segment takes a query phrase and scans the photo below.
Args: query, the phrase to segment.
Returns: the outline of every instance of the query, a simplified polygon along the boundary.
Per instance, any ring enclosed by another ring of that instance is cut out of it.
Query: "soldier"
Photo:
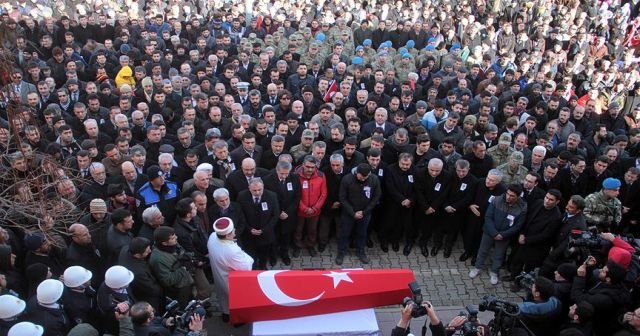
[[[503,164],[508,162],[508,157],[515,151],[511,146],[511,136],[507,133],[503,133],[499,138],[498,145],[492,147],[487,150],[487,153],[493,160],[494,169],[495,168]]]
[[[509,157],[509,161],[497,167],[497,168],[503,175],[503,179],[502,181],[506,184],[516,183],[519,184],[524,180],[524,178],[528,172],[527,168],[523,166],[524,159],[522,152],[513,152]]]
[[[599,231],[604,232],[614,231],[615,232],[620,230],[619,225],[621,221],[622,213],[622,206],[620,201],[617,197],[621,186],[620,180],[613,178],[606,178],[602,184],[602,190],[591,194],[586,197],[585,202],[584,214],[588,227],[597,227]]]

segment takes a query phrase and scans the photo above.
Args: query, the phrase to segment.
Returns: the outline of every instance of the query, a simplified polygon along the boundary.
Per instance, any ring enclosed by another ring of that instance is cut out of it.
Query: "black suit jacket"
[[[239,193],[244,190],[248,190],[248,181],[242,170],[238,168],[229,175],[225,181],[225,186],[229,191],[231,201],[236,201]],[[261,177],[266,176],[269,172],[262,168],[257,167],[255,172],[254,177]]]
[[[276,194],[271,191],[265,189],[259,203],[255,205],[253,197],[249,190],[244,190],[238,194],[238,202],[247,221],[248,225],[243,235],[243,241],[250,246],[262,246],[272,244],[275,240],[275,226],[278,221],[280,212],[281,212]],[[262,230],[262,234],[258,236],[251,234],[251,229],[257,229]]]
[[[231,151],[229,155],[232,159],[232,161],[236,163],[240,167],[244,159],[250,157],[248,153],[241,146]],[[257,166],[260,166],[261,159],[263,150],[261,146],[256,145],[252,157],[255,161]]]
[[[238,203],[234,202],[230,202],[229,207],[223,211],[220,207],[216,205],[211,207],[207,209],[209,219],[212,225],[218,218],[227,217],[232,219],[235,227],[237,237],[241,238],[247,226],[245,217],[241,207]]]
[[[135,188],[131,189],[124,176],[121,175],[109,177],[107,180],[107,184],[120,184],[123,188],[125,192],[128,196],[132,196],[135,197],[136,193],[140,188],[143,185],[148,181],[148,177],[143,174],[138,174],[133,187]]]
[[[288,219],[291,220],[296,217],[301,195],[301,188],[300,181],[297,175],[293,173],[289,174],[282,184],[275,171],[272,172],[263,179],[265,186],[265,188],[273,192],[277,195],[278,200],[281,207],[281,211],[285,212],[289,216]]]

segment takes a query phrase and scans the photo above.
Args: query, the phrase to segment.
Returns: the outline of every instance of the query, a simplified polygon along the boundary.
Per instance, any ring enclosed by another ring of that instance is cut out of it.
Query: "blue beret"
[[[363,63],[363,59],[361,57],[355,56],[352,59],[352,64],[357,65],[361,64]]]
[[[621,184],[621,181],[615,178],[607,178],[602,182],[603,189],[616,189],[620,188]]]
[[[325,34],[321,32],[318,32],[315,37],[317,41],[323,42],[325,39]]]
[[[415,41],[413,40],[408,40],[406,44],[406,47],[409,48],[409,49],[414,47],[415,45]]]
[[[372,40],[370,39],[366,39],[363,41],[363,45],[366,46],[371,46],[372,44]]]
[[[357,46],[355,49],[356,52],[362,50],[363,50],[363,46]]]

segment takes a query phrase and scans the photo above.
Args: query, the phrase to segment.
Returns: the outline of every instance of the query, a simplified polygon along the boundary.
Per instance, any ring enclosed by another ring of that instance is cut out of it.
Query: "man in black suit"
[[[134,166],[132,162],[126,161],[121,164],[121,175],[113,176],[106,181],[110,184],[121,184],[125,192],[129,196],[135,196],[138,189],[148,181],[148,177],[146,175],[137,173]]]
[[[268,171],[262,168],[256,168],[256,164],[254,160],[250,158],[247,158],[242,161],[240,170],[236,170],[231,173],[227,178],[225,182],[225,186],[229,191],[230,196],[231,200],[237,200],[238,194],[244,190],[248,188],[248,183],[252,178],[266,176],[268,173]]]
[[[374,129],[379,128],[383,129],[385,138],[389,137],[395,132],[396,126],[390,122],[387,121],[388,114],[386,108],[379,107],[375,111],[373,120],[364,124],[361,131],[363,137],[366,138],[372,135]]]
[[[262,155],[262,147],[256,144],[256,137],[254,133],[250,132],[246,132],[242,137],[242,145],[232,151],[231,151],[230,155],[233,162],[242,162],[246,158],[252,158],[259,166]]]
[[[239,193],[238,198],[238,202],[243,212],[248,224],[243,236],[247,251],[255,260],[254,269],[266,270],[266,264],[269,256],[269,252],[275,242],[275,228],[281,212],[276,194],[271,191],[264,189],[264,183],[261,178],[252,178],[249,183],[249,188]]]
[[[301,195],[301,188],[299,179],[296,174],[291,174],[292,170],[292,164],[286,161],[279,161],[275,167],[275,171],[266,176],[264,180],[265,188],[275,193],[281,206],[281,210],[276,228],[277,242],[277,246],[272,249],[270,257],[270,264],[274,267],[276,260],[276,249],[283,263],[288,266],[291,262],[289,255],[289,244],[292,238],[292,234],[297,222],[297,211]]]
[[[529,208],[537,200],[543,199],[545,195],[545,191],[538,186],[541,177],[538,173],[534,172],[529,172],[525,177],[523,181],[523,192],[521,198],[526,201]]]
[[[103,163],[93,162],[89,168],[89,172],[91,176],[91,180],[88,184],[83,187],[82,192],[79,197],[79,206],[88,210],[89,202],[95,198],[106,199],[107,197],[106,170]]]
[[[561,224],[553,243],[551,251],[544,261],[539,274],[546,277],[552,277],[558,265],[569,260],[565,257],[565,252],[568,246],[570,234],[573,230],[581,231],[585,231],[587,228],[586,220],[582,212],[585,206],[585,201],[583,197],[578,195],[574,195],[570,197],[561,220]]]

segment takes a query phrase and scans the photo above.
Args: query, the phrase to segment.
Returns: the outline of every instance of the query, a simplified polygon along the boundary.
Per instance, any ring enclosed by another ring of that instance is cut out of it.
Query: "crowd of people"
[[[6,6],[0,17],[2,101],[0,105],[0,150],[4,153],[0,184],[15,205],[31,202],[78,219],[68,224],[51,212],[27,216],[9,208],[0,235],[0,330],[11,335],[63,335],[203,333],[203,315],[195,314],[188,324],[170,326],[159,319],[169,296],[183,308],[190,300],[210,298],[214,283],[223,320],[228,321],[228,271],[290,267],[293,259],[325,253],[336,239],[335,266],[340,267],[351,252],[361,264],[370,264],[369,249],[451,259],[459,235],[465,249],[455,259],[471,263],[469,277],[479,277],[491,256],[490,284],[514,280],[523,272],[538,271],[530,302],[521,305],[521,313],[554,322],[538,324],[542,334],[582,335],[640,334],[640,314],[627,313],[640,305],[635,286],[640,266],[634,247],[619,235],[640,234],[640,73],[638,69],[640,37],[637,1],[379,1],[257,1],[252,4],[211,1],[90,1],[82,4],[64,0],[49,8],[46,1],[19,1]],[[575,231],[597,230],[590,239],[597,245],[574,246]]]

